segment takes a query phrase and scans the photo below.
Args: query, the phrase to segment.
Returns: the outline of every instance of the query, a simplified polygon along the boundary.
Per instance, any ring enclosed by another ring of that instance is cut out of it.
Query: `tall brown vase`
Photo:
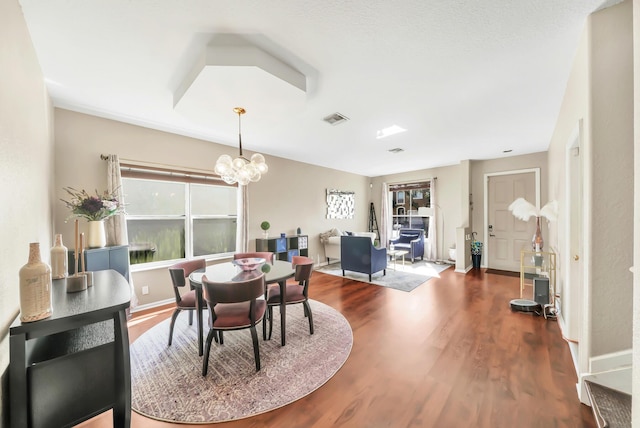
[[[542,251],[544,242],[542,236],[541,232],[540,217],[536,217],[536,230],[532,240],[532,247],[533,251]]]

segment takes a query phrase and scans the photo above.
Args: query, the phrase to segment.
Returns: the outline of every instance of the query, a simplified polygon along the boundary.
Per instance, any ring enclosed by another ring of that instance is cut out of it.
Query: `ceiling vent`
[[[390,151],[388,152],[395,153],[399,153],[405,151],[401,148],[394,148],[387,151]]]
[[[349,120],[349,118],[337,112],[323,118],[323,120],[332,125],[336,125],[344,122],[348,120]]]

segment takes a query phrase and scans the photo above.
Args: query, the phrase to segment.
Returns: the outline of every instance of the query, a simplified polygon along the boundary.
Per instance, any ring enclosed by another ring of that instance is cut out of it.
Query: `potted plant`
[[[264,221],[260,224],[260,228],[263,230],[264,236],[264,238],[267,239],[268,237],[268,231],[270,227],[270,223],[268,221]]]

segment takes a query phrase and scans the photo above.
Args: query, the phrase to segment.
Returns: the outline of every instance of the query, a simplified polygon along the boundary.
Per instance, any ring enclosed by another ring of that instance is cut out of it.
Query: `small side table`
[[[388,250],[387,253],[389,256],[390,262],[392,259],[394,263],[394,267],[393,268],[395,272],[396,268],[396,264],[397,258],[401,256],[402,258],[402,264],[404,268],[405,262],[405,255],[409,252],[405,250]]]

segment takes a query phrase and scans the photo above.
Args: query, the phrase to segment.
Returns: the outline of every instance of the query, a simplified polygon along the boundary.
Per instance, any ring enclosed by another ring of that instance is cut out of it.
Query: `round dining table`
[[[266,263],[256,270],[248,271],[244,271],[239,267],[230,262],[221,263],[207,266],[205,270],[198,270],[191,273],[189,277],[190,283],[196,291],[196,298],[198,333],[198,342],[199,356],[203,355],[203,319],[202,312],[206,305],[203,297],[202,286],[202,277],[206,275],[207,279],[212,282],[226,282],[230,283],[252,279],[264,273],[266,284],[278,283],[280,288],[281,346],[285,346],[286,341],[285,329],[286,325],[286,281],[294,276],[295,270],[291,262],[287,261],[276,260],[272,263]]]

